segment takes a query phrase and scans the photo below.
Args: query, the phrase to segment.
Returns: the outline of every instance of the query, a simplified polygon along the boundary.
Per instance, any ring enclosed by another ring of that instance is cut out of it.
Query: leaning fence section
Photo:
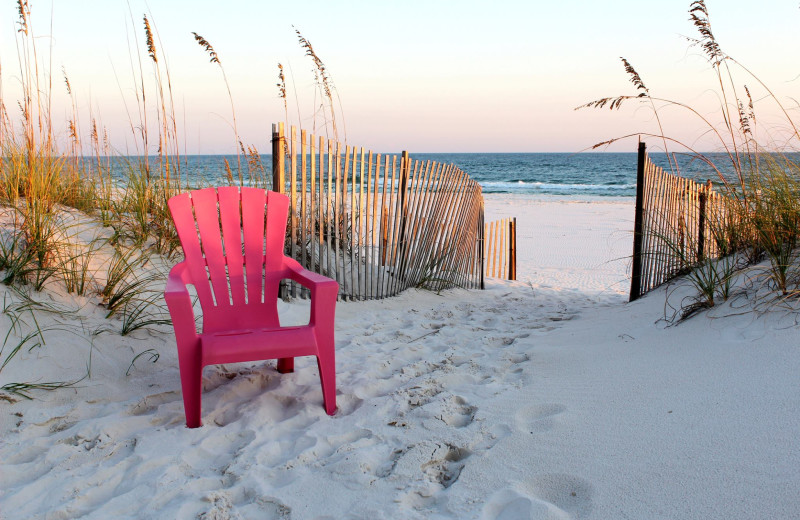
[[[485,277],[512,280],[516,280],[516,217],[510,217],[503,219],[486,223],[484,231],[484,243],[483,252]]]
[[[645,144],[640,142],[638,156],[637,187],[634,226],[634,241],[630,301],[635,300],[665,282],[683,273],[706,258],[714,258],[730,253],[730,242],[725,230],[732,228],[726,223],[735,217],[731,199],[713,190],[710,181],[704,184],[666,172],[651,161],[646,152]]]
[[[306,268],[334,279],[340,284],[340,298],[363,300],[393,296],[410,287],[422,287],[438,290],[448,287],[483,288],[483,199],[480,185],[455,166],[429,161],[413,160],[405,151],[400,155],[384,155],[347,145],[291,127],[287,136],[282,123],[273,126],[273,188],[290,196],[290,216],[287,225],[286,254],[296,259]],[[291,282],[287,288],[293,296],[307,297],[305,289]]]

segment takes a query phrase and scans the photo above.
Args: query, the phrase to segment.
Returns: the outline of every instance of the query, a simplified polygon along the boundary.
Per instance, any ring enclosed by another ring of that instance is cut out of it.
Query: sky
[[[68,74],[85,134],[92,116],[104,125],[117,152],[132,153],[136,146],[131,126],[139,125],[135,99],[138,71],[137,50],[145,56],[142,17],[146,13],[156,29],[160,64],[168,68],[183,153],[231,153],[235,145],[231,98],[240,140],[268,154],[271,124],[288,118],[277,88],[279,62],[286,68],[289,123],[311,129],[318,102],[312,64],[296,40],[295,27],[311,42],[333,79],[340,140],[380,152],[579,152],[605,140],[628,134],[659,131],[648,105],[635,101],[616,111],[573,108],[598,98],[637,93],[619,60],[622,55],[636,68],[652,95],[688,103],[711,121],[719,121],[718,83],[706,59],[683,38],[697,35],[688,18],[689,1],[493,1],[302,1],[284,2],[242,1],[229,5],[205,0],[120,1],[98,0],[31,0],[32,24],[43,70],[53,72],[53,124],[68,120],[71,110],[61,70]],[[800,13],[796,0],[771,0],[758,7],[746,0],[707,0],[713,30],[724,51],[746,65],[790,107],[800,81],[800,41],[796,37]],[[0,60],[3,100],[13,117],[19,96],[16,3],[6,2],[0,15]],[[702,150],[716,149],[698,117],[686,111],[668,107],[659,112],[665,133]],[[754,92],[760,122],[780,126],[783,122],[774,104],[752,78],[737,71],[736,86],[748,84]],[[207,39],[217,52],[232,94],[229,98],[221,70],[192,38],[193,30]],[[145,59],[143,75],[150,113],[155,110],[155,69]],[[636,137],[603,149],[610,151],[636,151]]]

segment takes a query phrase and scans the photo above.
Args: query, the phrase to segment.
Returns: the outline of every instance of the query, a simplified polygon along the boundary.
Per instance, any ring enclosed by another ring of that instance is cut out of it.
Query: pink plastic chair
[[[205,365],[278,358],[277,368],[280,373],[293,372],[295,356],[313,355],[317,357],[326,413],[333,415],[336,409],[335,391],[334,313],[338,290],[338,282],[302,268],[299,263],[283,254],[289,200],[285,195],[254,188],[219,187],[197,190],[172,197],[168,203],[185,256],[169,273],[164,296],[172,319],[176,337],[187,427],[193,428],[201,425],[201,390],[202,370]],[[279,286],[282,279],[292,279],[311,290],[310,320],[308,326],[280,327],[277,309]],[[196,333],[194,314],[187,284],[195,287],[203,312],[202,333]]]

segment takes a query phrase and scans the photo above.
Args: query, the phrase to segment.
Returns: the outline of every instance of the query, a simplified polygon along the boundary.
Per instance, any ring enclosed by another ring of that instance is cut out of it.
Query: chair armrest
[[[173,324],[177,338],[180,344],[182,339],[190,339],[196,337],[195,320],[191,298],[186,286],[188,281],[188,270],[185,261],[177,264],[171,269],[167,279],[164,295]]]
[[[284,256],[284,276],[308,288],[311,293],[310,325],[319,327],[324,330],[333,331],[336,301],[338,296],[339,285],[336,281],[324,276],[305,269],[296,260]]]
[[[333,291],[338,294],[339,285],[336,281],[322,275],[315,273],[304,268],[295,260],[288,257],[284,257],[284,263],[285,269],[284,276],[294,281],[311,290],[313,299],[315,292],[320,291],[326,293]]]

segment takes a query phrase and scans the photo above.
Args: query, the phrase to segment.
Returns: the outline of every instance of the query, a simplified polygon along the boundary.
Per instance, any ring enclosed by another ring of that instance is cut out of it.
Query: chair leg
[[[294,358],[279,358],[277,364],[277,369],[279,373],[290,373],[294,371]]]
[[[202,380],[202,366],[199,356],[192,353],[182,353],[179,349],[179,363],[182,391],[186,420],[186,424],[188,428],[195,428],[201,426],[201,402]]]
[[[325,410],[328,415],[334,415],[337,409],[336,400],[336,392],[335,355],[333,345],[332,339],[329,347],[320,345],[317,359],[321,382]]]

